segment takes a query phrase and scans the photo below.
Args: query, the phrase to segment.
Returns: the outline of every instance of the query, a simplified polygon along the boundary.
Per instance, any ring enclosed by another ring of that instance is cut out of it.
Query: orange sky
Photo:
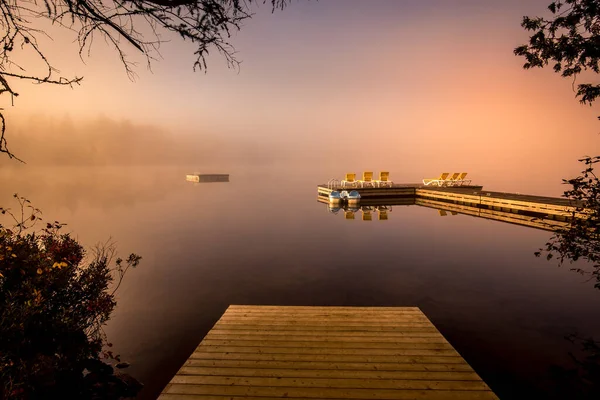
[[[84,66],[65,32],[57,33],[48,53],[61,71],[86,76],[81,86],[72,89],[18,83],[19,99],[6,113],[17,126],[34,114],[85,121],[102,116],[135,124],[151,124],[170,131],[174,137],[181,133],[216,136],[232,142],[239,138],[293,154],[301,166],[303,160],[324,167],[315,184],[344,172],[389,169],[397,181],[414,181],[444,171],[468,170],[477,181],[493,189],[560,195],[560,179],[579,172],[578,157],[600,153],[600,123],[596,118],[600,110],[580,105],[574,98],[571,83],[548,70],[523,71],[522,60],[513,55],[512,48],[526,41],[527,35],[519,25],[523,15],[543,14],[549,0],[488,2],[474,1],[295,1],[284,11],[271,14],[269,7],[259,7],[257,14],[232,40],[243,63],[239,72],[226,68],[222,58],[211,57],[208,73],[192,73],[193,47],[174,38],[161,49],[164,59],[153,64],[153,74],[140,65],[137,82],[129,82],[115,55],[101,40],[97,40]]]

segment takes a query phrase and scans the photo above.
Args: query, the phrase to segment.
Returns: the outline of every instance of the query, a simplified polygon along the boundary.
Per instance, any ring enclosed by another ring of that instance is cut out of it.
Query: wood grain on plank
[[[316,371],[325,370],[334,370],[351,371],[355,370],[368,371],[446,371],[473,372],[472,368],[465,362],[447,364],[419,362],[411,362],[407,361],[403,362],[345,362],[323,361],[284,361],[262,360],[230,360],[222,359],[218,360],[194,359],[189,359],[185,362],[183,367],[204,367],[227,368],[280,369],[293,369],[297,370],[304,369]]]
[[[231,305],[181,368],[161,395],[160,400],[229,399],[355,399],[498,399],[477,374],[418,308],[370,307],[249,306]]]
[[[371,371],[357,370],[313,370],[290,368],[255,368],[209,367],[196,367],[184,365],[179,371],[177,375],[198,375],[240,377],[248,377],[295,378],[328,378],[377,379],[408,380],[427,380],[434,381],[438,380],[469,381],[481,381],[477,374],[471,371],[406,371],[402,370],[390,371],[381,371],[375,370]]]

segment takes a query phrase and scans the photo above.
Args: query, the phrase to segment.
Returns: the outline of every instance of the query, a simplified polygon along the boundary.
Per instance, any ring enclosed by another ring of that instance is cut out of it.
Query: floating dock
[[[226,311],[159,396],[159,400],[224,399],[291,399],[497,399],[497,397],[430,321],[417,307],[324,307],[248,306],[232,305]]]
[[[394,201],[399,198],[414,199],[414,204],[420,205],[435,204],[463,205],[467,207],[520,214],[526,217],[564,221],[573,216],[584,218],[586,213],[580,212],[573,213],[580,204],[574,203],[568,199],[490,191],[483,190],[483,186],[432,187],[416,184],[395,184],[390,187],[360,187],[351,189],[358,191],[361,196],[360,205],[387,205],[386,201]],[[317,189],[317,200],[324,202],[329,202],[329,193],[335,190],[348,190],[350,189],[323,185],[319,185]]]
[[[204,183],[225,182],[229,182],[229,174],[190,174],[186,176],[186,181],[194,182],[199,183]]]
[[[457,214],[462,214],[502,222],[525,226],[542,230],[553,231],[570,226],[569,221],[538,217],[534,217],[520,213],[516,210],[503,208],[502,210],[498,210],[486,208],[482,208],[467,204],[457,204],[423,198],[417,198],[414,202],[415,205],[437,209],[440,213],[440,216],[445,216],[445,212],[450,212],[452,215]]]

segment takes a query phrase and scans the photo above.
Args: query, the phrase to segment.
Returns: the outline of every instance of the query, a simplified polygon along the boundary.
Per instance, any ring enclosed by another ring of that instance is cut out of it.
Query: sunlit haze
[[[547,70],[522,70],[523,60],[513,55],[513,49],[527,40],[527,34],[520,26],[521,16],[539,14],[548,1],[326,1],[293,1],[287,9],[273,13],[267,3],[256,8],[256,14],[231,40],[242,63],[239,70],[227,68],[224,59],[215,52],[209,59],[208,72],[193,72],[193,46],[174,37],[161,47],[162,58],[153,63],[151,73],[133,48],[128,49],[133,61],[139,61],[135,83],[129,80],[115,52],[98,38],[89,57],[83,54],[84,65],[69,33],[57,30],[53,42],[46,41],[50,58],[65,76],[85,76],[81,86],[71,88],[18,83],[14,108],[4,99],[7,110],[9,144],[33,166],[52,159],[34,156],[63,143],[72,163],[85,163],[87,128],[94,124],[94,143],[100,143],[103,131],[112,143],[103,143],[107,154],[115,148],[131,149],[157,164],[179,162],[196,165],[191,148],[216,160],[234,151],[239,159],[255,157],[323,166],[315,184],[350,171],[389,169],[395,181],[414,182],[443,171],[466,170],[477,182],[491,189],[561,195],[561,179],[573,176],[581,169],[577,158],[600,151],[598,110],[578,104],[570,82]],[[146,135],[155,136],[165,136],[160,140],[145,140]],[[224,153],[212,151],[217,142]]]

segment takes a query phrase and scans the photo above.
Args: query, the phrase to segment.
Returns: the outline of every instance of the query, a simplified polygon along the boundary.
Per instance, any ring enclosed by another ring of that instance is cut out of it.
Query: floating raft
[[[229,174],[190,174],[186,176],[186,181],[201,183],[226,182],[229,182]]]
[[[224,399],[289,399],[496,399],[498,398],[417,307],[320,307],[248,306],[232,305],[226,311],[159,396],[159,400]]]

